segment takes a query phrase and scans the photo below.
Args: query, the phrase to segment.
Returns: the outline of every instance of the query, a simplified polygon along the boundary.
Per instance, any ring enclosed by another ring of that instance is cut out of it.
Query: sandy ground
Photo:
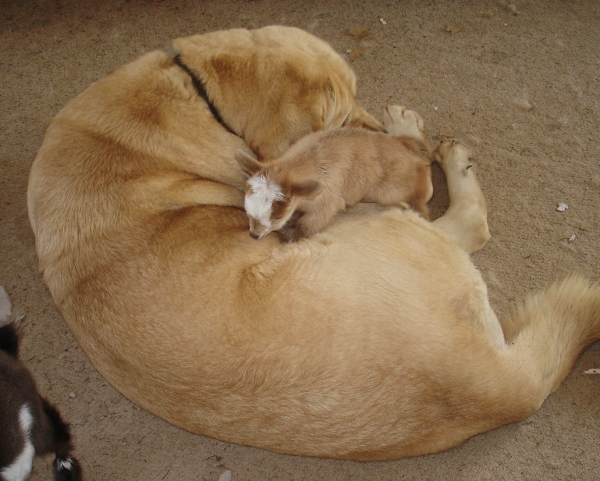
[[[600,367],[600,343],[590,348],[577,363],[572,374],[535,415],[522,422],[474,438],[461,447],[442,454],[394,462],[366,464],[285,456],[224,443],[183,432],[133,406],[98,375],[78,346],[57,311],[38,273],[33,237],[28,223],[25,196],[28,172],[49,121],[66,102],[93,81],[143,53],[167,45],[169,39],[219,29],[283,24],[301,27],[330,42],[341,54],[360,54],[351,62],[359,79],[359,100],[377,117],[386,103],[403,103],[423,115],[432,143],[441,135],[457,136],[472,147],[479,167],[479,177],[488,202],[492,240],[474,258],[488,282],[494,307],[501,316],[529,291],[576,271],[600,279],[600,215],[597,209],[600,191],[600,150],[598,143],[600,120],[600,1],[495,2],[373,1],[191,1],[3,0],[0,5],[0,172],[0,284],[6,287],[17,315],[24,314],[22,356],[36,376],[41,391],[57,404],[71,424],[87,480],[220,480],[323,480],[480,480],[487,479],[564,480],[600,480],[600,377],[582,373],[587,369]],[[36,460],[32,481],[50,479],[49,458]],[[440,213],[446,201],[441,173],[437,172],[434,211]],[[353,26],[367,29],[371,36],[360,41],[348,33]],[[560,202],[569,205],[563,213],[556,210]]]

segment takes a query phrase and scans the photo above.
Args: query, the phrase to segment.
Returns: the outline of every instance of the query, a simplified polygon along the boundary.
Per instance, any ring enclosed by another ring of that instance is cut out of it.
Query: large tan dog
[[[28,199],[41,270],[58,308],[97,369],[130,400],[182,428],[219,439],[294,454],[362,460],[382,460],[431,453],[450,448],[477,434],[526,417],[559,385],[582,350],[600,337],[600,288],[574,277],[528,299],[501,325],[490,307],[485,284],[468,256],[488,239],[485,204],[464,147],[447,143],[439,148],[439,160],[448,177],[451,205],[446,215],[431,224],[413,212],[362,204],[340,215],[327,231],[290,245],[271,234],[259,242],[248,236],[248,219],[242,208],[244,176],[235,159],[236,149],[254,150],[261,157],[275,157],[306,132],[348,124],[380,129],[380,125],[354,102],[355,80],[351,70],[326,43],[296,29],[274,27],[254,31],[236,30],[175,40],[176,58],[162,52],[153,52],[101,79],[68,104],[53,120],[31,171]],[[402,110],[392,124],[418,132],[418,116]]]

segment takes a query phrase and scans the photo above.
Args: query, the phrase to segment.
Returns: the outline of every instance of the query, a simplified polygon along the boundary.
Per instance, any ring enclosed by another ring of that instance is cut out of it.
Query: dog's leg
[[[448,234],[452,239],[469,253],[473,253],[482,248],[490,237],[487,221],[487,211],[486,202],[476,177],[475,167],[469,158],[470,152],[466,147],[453,141],[445,141],[437,148],[434,155],[444,171],[448,185],[449,201],[449,207],[445,214],[433,222],[436,226]]]
[[[82,479],[81,468],[78,460],[70,454],[73,449],[69,425],[64,422],[58,410],[44,398],[41,398],[42,408],[45,416],[48,422],[47,432],[43,433],[40,437],[47,445],[38,451],[37,445],[36,450],[39,454],[54,451],[56,456],[53,464],[56,481],[79,481]]]
[[[389,135],[396,137],[411,137],[423,142],[425,141],[425,133],[423,121],[419,114],[403,106],[391,105],[383,109],[383,113],[384,125]]]

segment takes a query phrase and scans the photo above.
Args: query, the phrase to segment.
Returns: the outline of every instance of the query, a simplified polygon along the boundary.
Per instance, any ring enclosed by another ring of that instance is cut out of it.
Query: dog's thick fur
[[[214,107],[236,136],[221,125],[197,91],[188,73],[163,52],[152,52],[100,80],[69,103],[52,122],[31,171],[27,198],[42,274],[59,309],[93,364],[112,384],[135,403],[182,428],[219,439],[292,454],[364,460],[392,459],[447,450],[472,436],[530,415],[561,382],[584,347],[600,338],[600,288],[579,277],[570,278],[528,298],[501,326],[488,302],[486,286],[468,256],[488,239],[484,201],[464,147],[446,144],[439,159],[450,184],[451,208],[470,198],[476,205],[464,215],[459,207],[432,224],[411,211],[360,204],[339,215],[327,231],[289,245],[269,236],[258,243],[248,235],[248,220],[243,208],[244,175],[234,158],[237,149],[256,150],[263,159],[276,157],[305,132],[335,127],[364,116],[354,100],[354,78],[349,68],[325,43],[295,29],[274,27],[248,32],[239,29],[174,41],[182,62],[201,80]]]
[[[406,136],[393,136],[360,128],[344,128],[316,132],[303,137],[281,156],[266,163],[261,163],[241,150],[235,156],[250,177],[246,185],[245,207],[249,217],[250,233],[254,238],[261,238],[273,231],[279,231],[286,240],[297,240],[322,231],[332,222],[336,213],[359,202],[375,202],[381,205],[405,205],[412,208],[425,218],[430,219],[427,204],[433,194],[431,174],[431,152],[421,137]]]

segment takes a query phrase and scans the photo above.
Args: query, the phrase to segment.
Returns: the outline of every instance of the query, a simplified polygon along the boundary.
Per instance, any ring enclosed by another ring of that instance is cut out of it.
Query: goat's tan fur
[[[374,128],[379,124],[355,104],[353,73],[326,43],[295,29],[275,27],[248,32],[239,30],[202,35],[174,42],[185,64],[206,82],[206,89],[226,123],[247,141],[220,126],[194,89],[190,78],[165,52],[152,52],[108,75],[74,99],[53,119],[31,171],[28,192],[29,213],[43,277],[58,307],[82,347],[100,373],[133,402],[184,429],[228,441],[293,454],[361,460],[383,460],[436,452],[456,446],[471,436],[523,418],[535,411],[565,376],[584,347],[600,338],[600,288],[575,276],[527,299],[506,322],[509,344],[488,302],[486,285],[467,255],[488,238],[485,214],[476,203],[474,223],[459,215],[432,224],[411,211],[362,203],[340,214],[326,231],[292,245],[269,236],[260,242],[251,239],[243,206],[245,178],[234,157],[238,149],[259,151],[261,158],[276,158],[294,141],[312,130],[340,127],[346,119],[366,116]],[[450,209],[461,204],[463,192],[483,200],[473,169],[464,169],[469,157],[455,145],[446,145],[439,155],[452,191]],[[287,98],[286,111],[277,98]]]
[[[323,231],[332,221],[336,213],[359,202],[373,202],[383,205],[407,205],[429,220],[427,204],[433,193],[431,177],[431,153],[423,140],[408,136],[394,137],[360,128],[342,128],[334,130],[317,132],[308,135],[297,142],[281,156],[263,165],[241,151],[235,156],[251,177],[249,182],[259,177],[279,188],[283,196],[281,201],[274,202],[270,222],[266,225],[253,218],[250,211],[250,233],[256,237],[261,237],[270,232],[281,230],[287,239],[296,240]],[[299,217],[293,219],[293,226],[289,228],[289,220],[299,212]],[[252,198],[252,191],[247,188],[247,201]]]

